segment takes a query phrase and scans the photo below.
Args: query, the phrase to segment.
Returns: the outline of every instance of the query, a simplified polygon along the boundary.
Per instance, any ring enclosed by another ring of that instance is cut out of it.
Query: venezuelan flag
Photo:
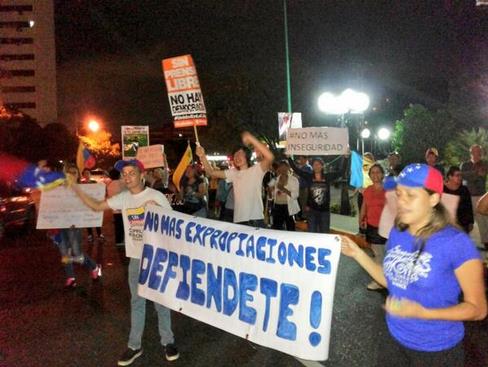
[[[191,164],[193,160],[192,151],[189,143],[178,165],[173,174],[173,182],[178,191],[180,191],[180,182],[184,174],[187,167]]]
[[[350,185],[356,188],[365,188],[371,185],[372,182],[369,176],[369,169],[375,162],[367,157],[362,156],[358,153],[352,150],[351,155],[351,164]]]
[[[86,168],[91,169],[95,166],[96,162],[95,158],[85,146],[81,140],[80,140],[76,158],[76,163],[80,173]]]
[[[65,180],[64,174],[60,172],[45,171],[35,165],[11,155],[0,153],[0,167],[3,167],[0,171],[0,181],[15,183],[21,187],[37,188],[43,190],[47,190],[63,184]]]

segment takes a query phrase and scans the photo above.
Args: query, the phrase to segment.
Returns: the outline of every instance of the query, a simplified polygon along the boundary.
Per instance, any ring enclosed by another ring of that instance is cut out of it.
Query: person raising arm
[[[250,156],[247,158],[247,151],[243,148],[251,144],[257,152],[261,154],[263,158],[260,163],[259,163],[263,171],[267,171],[274,159],[274,155],[268,148],[249,132],[246,131],[242,133],[241,137],[243,145],[234,150],[233,157],[235,167],[240,170],[249,168],[251,166],[250,161]],[[196,153],[204,166],[206,172],[209,176],[217,178],[226,178],[225,173],[226,171],[214,169],[210,164],[206,156],[204,148],[201,145],[197,144]]]
[[[210,176],[218,178],[224,178],[233,184],[234,196],[234,222],[257,227],[264,227],[264,221],[263,204],[261,194],[263,177],[265,173],[269,168],[274,158],[270,150],[256,138],[247,131],[242,134],[242,145],[233,150],[233,162],[235,168],[222,171],[216,170],[210,165],[206,157],[204,148],[198,145],[195,152],[201,160],[204,166],[206,171]],[[246,145],[252,145],[256,151],[263,158],[258,164],[253,166],[251,160],[251,151]]]

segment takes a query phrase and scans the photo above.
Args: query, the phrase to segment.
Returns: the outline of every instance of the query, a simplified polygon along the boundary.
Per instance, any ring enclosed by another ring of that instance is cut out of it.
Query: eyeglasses
[[[134,177],[138,174],[137,173],[136,171],[129,171],[131,172],[126,172],[122,173],[122,176],[125,177]]]

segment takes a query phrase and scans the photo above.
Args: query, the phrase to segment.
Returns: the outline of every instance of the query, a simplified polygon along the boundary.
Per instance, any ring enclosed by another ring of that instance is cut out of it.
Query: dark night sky
[[[90,112],[98,114],[105,119],[117,136],[118,126],[124,124],[148,124],[154,127],[171,122],[160,62],[164,58],[189,53],[194,57],[201,81],[205,100],[211,99],[209,84],[229,80],[238,73],[256,81],[269,91],[275,111],[286,110],[283,21],[283,4],[282,0],[132,1],[75,1],[57,0],[56,5],[56,20],[59,106],[60,118],[68,124]],[[420,102],[437,109],[448,101],[448,81],[454,75],[470,68],[475,62],[486,26],[487,12],[476,8],[473,1],[444,0],[440,1],[372,1],[288,0],[288,13],[292,82],[293,109],[304,113],[304,124],[309,125],[322,118],[316,107],[316,99],[321,92],[329,89],[338,92],[350,86],[369,93],[378,111],[366,117],[376,123],[391,122],[400,117],[402,109],[412,102]],[[277,116],[270,116],[274,124]]]

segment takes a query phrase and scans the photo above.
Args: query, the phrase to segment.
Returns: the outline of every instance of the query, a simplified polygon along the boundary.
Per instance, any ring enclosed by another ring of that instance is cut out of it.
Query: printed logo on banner
[[[191,54],[162,60],[163,69],[172,116],[174,117],[174,123],[176,128],[192,126],[207,126],[206,111],[196,69]]]
[[[145,207],[139,207],[137,208],[128,208],[126,211],[128,220],[129,230],[129,234],[131,238],[135,241],[141,243],[143,236],[143,231]]]
[[[255,342],[304,359],[315,360],[325,360],[328,356],[334,290],[340,251],[340,242],[337,236],[321,234],[297,233],[255,228],[194,217],[153,206],[148,206],[145,217],[139,283],[139,294],[144,297],[214,326]]]

